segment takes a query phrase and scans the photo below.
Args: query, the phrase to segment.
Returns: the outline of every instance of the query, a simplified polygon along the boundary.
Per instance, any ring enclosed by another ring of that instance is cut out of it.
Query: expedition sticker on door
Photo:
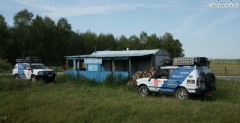
[[[26,78],[24,71],[24,64],[18,64],[18,73],[20,78]]]

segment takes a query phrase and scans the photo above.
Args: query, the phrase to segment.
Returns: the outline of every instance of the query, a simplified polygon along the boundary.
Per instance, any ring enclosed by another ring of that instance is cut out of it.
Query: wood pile
[[[146,71],[137,71],[133,77],[129,79],[131,80],[128,81],[128,85],[133,86],[135,86],[137,84],[136,80],[140,78],[148,78],[152,77],[155,73],[157,69],[153,67],[152,68]]]

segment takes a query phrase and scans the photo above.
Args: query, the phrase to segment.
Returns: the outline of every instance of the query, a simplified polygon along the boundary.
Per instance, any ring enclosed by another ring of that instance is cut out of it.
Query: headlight
[[[39,71],[38,74],[39,75],[44,75],[44,72],[43,71]]]

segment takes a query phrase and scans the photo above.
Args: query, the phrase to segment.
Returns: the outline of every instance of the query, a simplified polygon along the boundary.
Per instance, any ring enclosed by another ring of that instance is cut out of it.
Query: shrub
[[[4,73],[8,72],[9,74],[11,71],[12,67],[10,63],[8,63],[6,59],[1,59],[0,57],[0,73]]]
[[[105,78],[104,83],[108,83],[108,84],[112,83],[123,84],[127,82],[128,78],[123,77],[122,74],[116,74],[118,75],[110,74]]]

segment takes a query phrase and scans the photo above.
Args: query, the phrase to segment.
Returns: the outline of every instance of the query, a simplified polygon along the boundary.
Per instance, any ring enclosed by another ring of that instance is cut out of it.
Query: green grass
[[[0,79],[0,122],[25,122],[23,123],[32,122],[40,123],[69,122],[92,122],[101,123],[112,122],[116,123],[121,122],[132,123],[137,122],[141,123],[148,122],[178,122],[176,123],[195,122],[203,123],[208,122],[240,122],[240,82],[234,81],[217,81],[217,91],[214,92],[212,97],[207,100],[187,100],[181,101],[170,96],[160,96],[140,97],[138,94],[138,89],[134,87],[129,87],[124,84],[88,84],[87,82],[67,81],[63,81],[64,77],[59,76],[57,79],[57,83],[49,83],[45,84],[42,82],[32,83],[28,81],[13,80],[13,79],[7,77]]]
[[[211,64],[210,67],[212,71],[215,75],[221,76],[225,75],[230,76],[240,76],[240,64]],[[226,73],[225,70],[225,66],[226,68]]]

